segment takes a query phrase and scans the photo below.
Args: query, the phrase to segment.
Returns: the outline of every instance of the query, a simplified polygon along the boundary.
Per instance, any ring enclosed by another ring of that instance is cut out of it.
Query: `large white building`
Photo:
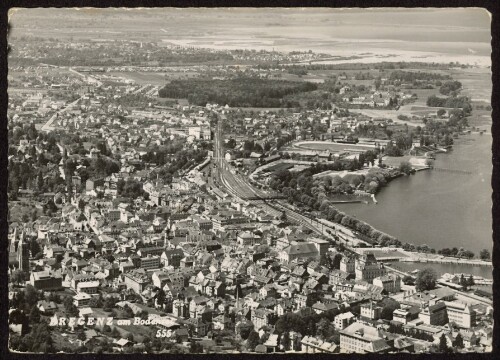
[[[355,264],[355,274],[356,280],[363,280],[372,283],[373,279],[382,276],[386,275],[386,270],[382,264],[378,263],[373,253],[366,253],[357,258]]]
[[[354,353],[386,353],[392,349],[392,347],[384,338],[378,329],[358,322],[355,322],[343,330],[340,331],[340,344],[341,352]]]
[[[380,287],[387,293],[395,293],[400,292],[401,288],[401,278],[399,275],[393,274],[389,274],[387,275],[381,276],[374,279],[373,280],[373,285]]]
[[[347,313],[342,313],[335,316],[334,320],[334,324],[336,329],[343,330],[355,320],[355,315],[350,312],[345,312]]]
[[[457,302],[445,302],[446,310],[449,322],[453,322],[459,327],[466,328],[470,328],[475,326],[476,320],[476,312],[472,309],[471,309],[469,305]]]

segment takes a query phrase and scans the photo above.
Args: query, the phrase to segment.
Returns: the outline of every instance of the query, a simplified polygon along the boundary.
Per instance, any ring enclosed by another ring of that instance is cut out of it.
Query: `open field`
[[[473,101],[472,104],[473,108],[472,115],[468,117],[468,121],[470,126],[475,127],[479,127],[484,130],[484,129],[489,130],[492,124],[492,117],[491,110],[481,109],[477,109],[476,106],[482,106],[484,107],[490,104],[486,102],[477,102]]]
[[[440,96],[439,91],[439,89],[410,89],[409,92],[417,94],[417,98],[412,104],[412,105],[419,106],[426,106],[427,99],[428,97],[433,95]]]
[[[266,171],[278,172],[279,171],[286,170],[290,169],[294,167],[294,164],[284,163],[277,163],[267,168]]]
[[[470,69],[450,70],[450,75],[456,80],[460,81],[463,86],[462,94],[470,97],[474,101],[483,101],[491,104],[492,82],[492,77],[490,69],[482,68],[474,68]]]
[[[154,85],[164,85],[166,82],[164,73],[148,72],[118,72],[113,71],[105,74],[124,78],[129,79],[135,81],[136,84],[141,85],[151,84]]]
[[[186,72],[130,72],[112,71],[105,74],[120,77],[133,80],[136,84],[141,85],[147,85],[147,84],[164,86],[163,85],[172,80],[183,79],[197,77],[198,73],[194,71]]]
[[[384,156],[383,160],[384,164],[385,164],[392,167],[399,167],[399,165],[403,162],[410,162],[414,168],[418,168],[425,167],[425,160],[423,157],[419,157],[406,155],[404,156],[398,157],[394,157]]]
[[[281,110],[286,111],[290,110],[286,108],[274,108],[268,107],[270,108],[262,107],[245,107],[243,108],[237,108],[244,112],[250,112],[252,111],[257,112],[266,111],[273,112],[277,112]]]
[[[375,146],[353,144],[335,143],[331,142],[313,141],[306,141],[302,142],[299,142],[292,145],[297,148],[311,150],[329,150],[334,152],[347,151],[361,151],[372,150]]]

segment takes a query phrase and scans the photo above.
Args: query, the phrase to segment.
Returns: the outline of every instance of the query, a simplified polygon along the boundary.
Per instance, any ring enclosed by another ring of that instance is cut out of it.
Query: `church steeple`
[[[16,226],[10,238],[9,248],[9,252],[14,253],[16,252],[17,233],[17,226]]]
[[[23,228],[22,234],[21,234],[17,248],[17,255],[19,266],[19,270],[27,272],[29,272],[29,246],[27,242],[26,243],[25,232]]]

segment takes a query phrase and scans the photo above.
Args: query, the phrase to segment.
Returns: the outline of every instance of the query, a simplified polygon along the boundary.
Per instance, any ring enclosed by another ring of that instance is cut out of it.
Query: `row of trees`
[[[444,248],[438,251],[438,254],[445,256],[449,256],[463,258],[467,258],[469,259],[474,257],[475,255],[472,251],[468,250],[466,250],[463,248],[458,248],[455,247],[451,248]],[[489,254],[488,250],[485,249],[481,252],[487,261],[489,258]]]
[[[413,132],[409,132],[405,134],[399,134],[389,141],[385,147],[384,151],[387,156],[394,156],[396,157],[404,155],[405,152],[412,147],[413,141]]]
[[[410,71],[396,70],[391,72],[388,81],[398,81],[408,83],[412,83],[416,81],[434,81],[447,80],[452,78],[448,75],[444,75],[439,73],[433,72],[434,73],[429,72],[425,72],[417,71],[418,72]]]

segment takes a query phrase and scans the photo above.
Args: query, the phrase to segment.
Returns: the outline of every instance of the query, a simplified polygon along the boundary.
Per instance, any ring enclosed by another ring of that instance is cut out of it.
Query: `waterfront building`
[[[373,253],[366,253],[357,258],[355,262],[355,276],[356,280],[363,280],[372,283],[373,279],[382,276],[386,275],[386,270],[382,264],[378,263]]]

